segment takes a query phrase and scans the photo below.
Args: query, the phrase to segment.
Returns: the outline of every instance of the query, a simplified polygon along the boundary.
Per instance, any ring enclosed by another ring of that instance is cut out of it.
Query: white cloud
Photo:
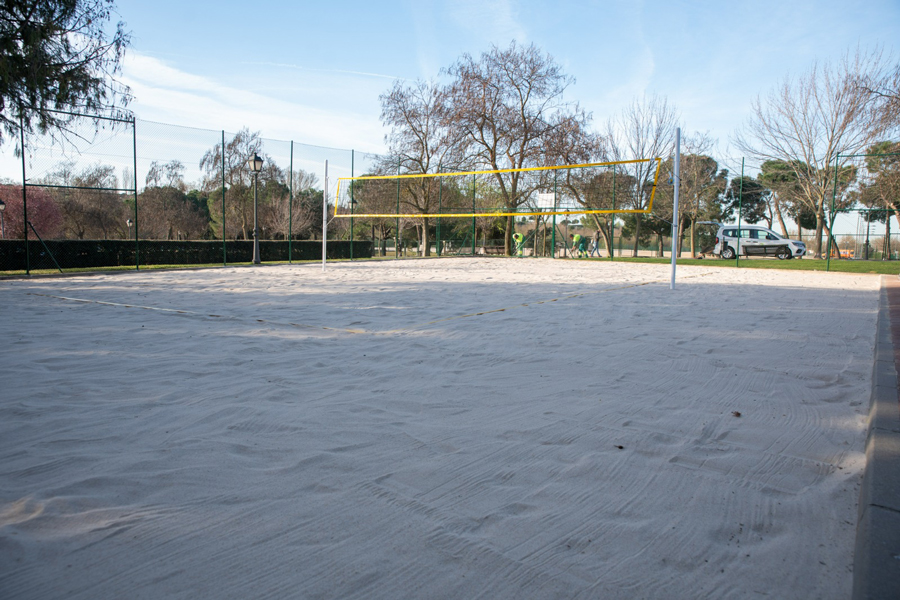
[[[355,148],[363,151],[377,152],[382,150],[383,133],[378,117],[377,93],[368,112],[352,111],[338,101],[316,102],[318,106],[226,85],[213,78],[187,73],[154,58],[133,51],[124,65],[122,81],[132,88],[135,98],[132,108],[138,118],[177,125],[217,130],[236,131],[244,126],[260,131],[264,137],[339,148]],[[329,90],[339,99],[351,86],[346,79],[358,79],[358,74],[318,73],[319,85],[310,87]],[[361,77],[372,78],[368,73]],[[373,86],[363,86],[368,91]]]

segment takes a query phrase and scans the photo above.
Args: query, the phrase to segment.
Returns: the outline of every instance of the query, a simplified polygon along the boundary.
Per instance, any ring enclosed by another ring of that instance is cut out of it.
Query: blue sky
[[[290,2],[251,3],[160,0],[116,0],[118,13],[134,37],[121,76],[136,96],[131,107],[139,119],[233,133],[246,126],[266,138],[374,153],[384,151],[379,98],[395,81],[436,78],[463,53],[478,55],[494,45],[505,47],[514,39],[523,44],[535,43],[577,80],[566,94],[591,112],[599,129],[636,97],[649,93],[664,96],[679,110],[685,132],[706,131],[719,140],[718,158],[738,156],[728,147],[731,135],[749,115],[752,99],[768,92],[786,76],[805,73],[816,60],[833,60],[858,45],[868,49],[879,45],[900,62],[900,0],[839,1],[679,2],[462,0]],[[20,179],[21,166],[8,142],[0,154],[0,177]]]
[[[132,107],[139,118],[188,126],[235,131],[244,125],[270,138],[375,152],[384,148],[378,96],[396,79],[434,78],[464,52],[476,55],[495,45],[536,43],[577,79],[567,95],[591,111],[598,126],[642,94],[662,94],[681,111],[685,131],[710,131],[725,151],[730,135],[748,116],[752,99],[767,92],[785,76],[805,72],[815,60],[835,59],[852,47],[881,45],[896,55],[900,38],[900,2],[893,0],[847,1],[707,2],[647,1],[643,2],[432,0],[380,2],[209,2],[118,0],[118,12],[134,35],[123,78],[137,95]]]

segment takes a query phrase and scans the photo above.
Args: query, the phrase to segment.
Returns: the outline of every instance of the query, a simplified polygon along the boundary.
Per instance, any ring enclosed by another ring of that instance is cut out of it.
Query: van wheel
[[[735,258],[735,254],[734,249],[730,246],[725,246],[721,253],[721,258],[727,260],[731,260]]]
[[[776,257],[780,260],[788,259],[793,257],[790,250],[787,246],[783,246],[779,248],[776,253]]]

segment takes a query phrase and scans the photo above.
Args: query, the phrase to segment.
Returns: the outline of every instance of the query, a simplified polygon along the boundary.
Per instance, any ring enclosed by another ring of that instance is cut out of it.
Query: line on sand
[[[179,309],[171,309],[156,307],[122,303],[59,296],[47,294],[35,293],[29,293],[29,295],[38,296],[81,303],[148,310],[159,312],[171,313],[192,316],[198,316],[206,318],[216,318],[234,320],[249,320],[237,317],[213,314],[207,314]],[[360,334],[371,333],[365,330],[336,328],[293,323],[285,323],[265,320],[263,319],[248,319],[255,322],[267,324],[298,327],[301,328],[326,330]]]
[[[576,293],[544,300],[522,303],[501,308],[452,316],[390,330],[376,331],[361,329],[340,328],[323,326],[273,321],[262,319],[245,319],[237,317],[213,314],[208,314],[179,309],[173,309],[96,300],[68,297],[31,292],[27,295],[51,298],[61,300],[82,303],[117,307],[132,308],[184,315],[234,320],[250,320],[262,324],[283,326],[357,334],[380,335],[389,335],[413,331],[437,324],[454,320],[486,315],[529,306],[545,304],[586,296],[640,287],[665,282],[662,280],[652,280],[590,291]],[[698,277],[710,274],[704,273],[691,276]]]

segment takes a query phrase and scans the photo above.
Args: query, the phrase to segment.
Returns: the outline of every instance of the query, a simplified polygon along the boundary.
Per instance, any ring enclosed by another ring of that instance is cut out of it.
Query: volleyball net
[[[355,177],[338,177],[334,201],[334,218],[383,219],[514,217],[611,213],[651,213],[662,163],[661,157],[633,160],[511,169],[424,173],[371,174]]]

